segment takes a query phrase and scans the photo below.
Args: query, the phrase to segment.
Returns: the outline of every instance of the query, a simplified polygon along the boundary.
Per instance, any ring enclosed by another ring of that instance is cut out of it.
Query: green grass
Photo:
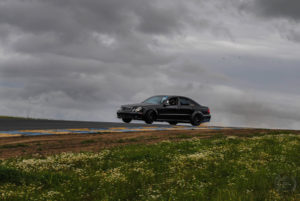
[[[123,138],[125,139],[120,139],[115,142],[122,143],[135,142],[139,142],[140,139],[138,138]]]
[[[19,143],[17,144],[12,144],[2,145],[1,144],[0,149],[3,148],[17,148],[22,147],[26,147],[30,146],[27,144]]]
[[[154,200],[211,200],[216,201],[231,200],[235,201],[296,200],[300,200],[300,136],[289,134],[274,134],[247,138],[227,137],[217,136],[211,139],[190,139],[178,142],[167,141],[152,145],[129,145],[102,151],[97,153],[65,153],[44,158],[22,158],[5,160],[0,163],[0,195],[2,199],[14,201],[23,200]]]
[[[81,144],[91,144],[97,142],[95,140],[91,139],[87,140],[85,140],[81,141]]]
[[[170,137],[170,139],[187,139],[195,137],[196,136],[192,136],[188,134],[179,134],[173,137]]]

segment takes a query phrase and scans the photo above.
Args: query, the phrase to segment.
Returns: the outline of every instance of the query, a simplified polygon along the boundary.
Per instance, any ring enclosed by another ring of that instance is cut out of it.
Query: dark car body
[[[149,124],[151,124],[153,121],[168,122],[173,125],[175,125],[178,123],[190,123],[193,125],[199,125],[204,122],[209,122],[211,118],[210,111],[208,107],[199,104],[193,100],[189,98],[182,96],[176,96],[161,95],[157,96],[154,96],[147,99],[142,103],[126,105],[122,105],[120,110],[117,111],[117,117],[122,119],[124,122],[128,123],[132,120],[142,120]]]

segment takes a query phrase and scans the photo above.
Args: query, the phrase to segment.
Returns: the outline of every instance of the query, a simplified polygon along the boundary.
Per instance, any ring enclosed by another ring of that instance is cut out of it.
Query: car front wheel
[[[133,120],[130,118],[122,118],[123,122],[128,123],[129,123]]]
[[[202,115],[198,114],[196,116],[195,114],[193,118],[192,116],[191,124],[194,126],[199,126],[201,123],[202,119]]]
[[[145,115],[145,122],[148,124],[152,124],[155,119],[156,119],[156,115],[154,111],[152,110],[148,111]]]

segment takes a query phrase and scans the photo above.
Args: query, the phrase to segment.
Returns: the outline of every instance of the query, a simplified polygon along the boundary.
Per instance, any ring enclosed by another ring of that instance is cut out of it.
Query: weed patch
[[[1,145],[0,148],[16,148],[23,147],[27,147],[30,145],[26,144],[19,143],[17,144],[13,144]]]
[[[97,142],[96,141],[92,139],[88,140],[85,140],[81,141],[81,144],[89,144]]]

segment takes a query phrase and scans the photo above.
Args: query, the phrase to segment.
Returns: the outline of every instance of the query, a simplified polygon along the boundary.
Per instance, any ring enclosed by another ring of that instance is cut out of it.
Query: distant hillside
[[[33,118],[19,117],[11,116],[1,116],[0,114],[0,119],[35,119]]]

